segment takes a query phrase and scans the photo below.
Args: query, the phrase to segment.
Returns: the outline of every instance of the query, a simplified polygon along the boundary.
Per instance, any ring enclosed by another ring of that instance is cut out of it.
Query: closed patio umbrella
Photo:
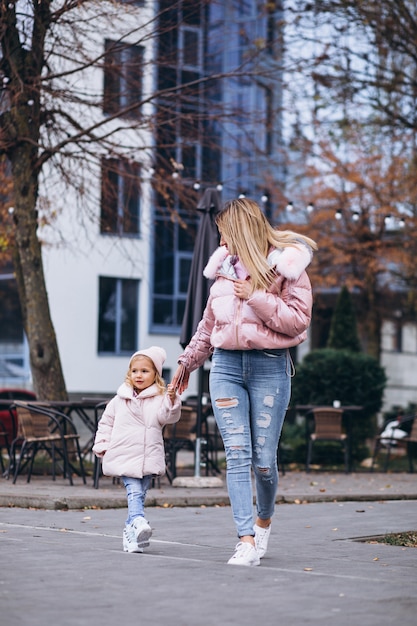
[[[219,236],[217,227],[215,223],[215,218],[221,207],[219,192],[214,188],[207,188],[197,206],[197,210],[202,213],[197,232],[190,272],[186,303],[180,338],[180,343],[183,348],[189,343],[201,319],[208,298],[211,282],[203,276],[203,271],[210,257],[219,245]],[[202,406],[203,368],[201,366],[198,375],[196,445],[195,476],[200,476]]]

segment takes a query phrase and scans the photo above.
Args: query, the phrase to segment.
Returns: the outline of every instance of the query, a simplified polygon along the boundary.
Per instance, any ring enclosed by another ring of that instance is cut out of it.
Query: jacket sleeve
[[[181,413],[181,400],[177,393],[173,404],[166,393],[164,396],[163,401],[158,414],[158,420],[162,427],[163,425],[175,423],[179,421]]]
[[[178,362],[184,365],[187,370],[191,372],[201,366],[209,356],[213,350],[211,344],[211,336],[215,321],[211,305],[212,299],[210,295],[204,313],[202,319],[198,325],[194,335],[185,349],[183,354],[179,357]]]
[[[107,450],[109,445],[113,428],[115,415],[115,406],[116,398],[113,398],[108,404],[100,419],[95,437],[94,445],[92,449],[93,453],[98,457],[102,457]]]
[[[305,331],[309,326],[311,321],[312,307],[312,296],[311,283],[305,271],[298,280],[284,280],[280,296],[275,293],[258,290],[248,299],[247,303],[266,326],[275,332],[284,334],[290,337],[296,337]]]

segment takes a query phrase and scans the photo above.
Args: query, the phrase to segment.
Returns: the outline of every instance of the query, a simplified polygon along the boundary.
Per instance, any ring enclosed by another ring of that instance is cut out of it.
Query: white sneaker
[[[152,534],[152,530],[150,526],[144,517],[136,517],[133,521],[131,525],[134,531],[135,535],[136,541],[139,547],[145,547],[149,546],[149,540]]]
[[[254,526],[255,536],[255,543],[259,558],[263,558],[266,554],[268,543],[271,530],[271,523],[267,528],[263,528],[255,524]]]
[[[236,546],[234,555],[229,559],[228,564],[234,565],[251,566],[256,566],[260,565],[260,559],[256,549],[251,543],[245,542],[239,542]]]
[[[138,546],[136,539],[135,532],[132,526],[133,525],[129,525],[124,527],[123,534],[123,548],[124,552],[135,553],[143,553],[143,547]]]

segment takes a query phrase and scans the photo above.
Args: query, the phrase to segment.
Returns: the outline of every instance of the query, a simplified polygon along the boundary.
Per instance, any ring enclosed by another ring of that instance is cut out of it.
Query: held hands
[[[248,280],[237,280],[233,282],[234,290],[234,295],[241,299],[245,300],[249,299],[252,294],[253,290],[252,284],[250,279]]]
[[[186,370],[186,369],[181,363],[177,369],[171,382],[171,385],[174,389],[180,395],[187,389],[189,381],[190,372]]]
[[[176,395],[176,391],[175,387],[171,384],[168,384],[167,387],[167,394],[170,399],[172,404],[174,403]]]

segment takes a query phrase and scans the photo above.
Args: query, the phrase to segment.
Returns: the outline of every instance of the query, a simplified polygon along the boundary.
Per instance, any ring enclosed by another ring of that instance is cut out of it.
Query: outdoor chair
[[[101,472],[101,458],[94,455],[93,480],[93,486],[96,490],[99,488],[99,483]],[[108,403],[107,401],[102,401],[97,404],[94,409],[95,425],[97,431],[98,424],[101,417]],[[91,444],[94,445],[94,438]],[[116,481],[113,479],[113,483]]]
[[[6,472],[3,457],[2,450],[5,448],[10,459],[10,451],[9,432],[6,427],[6,426],[2,420],[0,420],[0,465],[2,474]]]
[[[177,476],[177,455],[180,450],[185,449],[194,452],[194,464],[195,462],[196,438],[197,410],[193,407],[183,405],[181,409],[181,417],[179,421],[174,424],[167,424],[164,428],[163,433],[165,448],[167,471],[167,475],[170,482]]]
[[[344,454],[345,472],[348,473],[349,469],[349,447],[348,436],[343,430],[342,419],[344,410],[331,407],[319,407],[311,410],[314,420],[314,432],[309,434],[308,443],[308,449],[306,467],[306,471],[309,473],[312,456],[314,443],[318,442],[327,441],[340,443]]]
[[[79,473],[85,485],[86,481],[79,441],[79,436],[71,419],[66,415],[45,405],[34,406],[27,402],[16,402],[12,405],[16,412],[18,423],[17,435],[11,445],[10,450],[9,468],[7,473],[7,477],[13,472],[13,483],[15,483],[19,474],[27,467],[27,483],[31,480],[35,458],[39,451],[45,451],[52,459],[52,478],[56,480],[56,465],[57,459],[62,461],[63,467],[63,475],[73,486],[72,472]],[[69,456],[79,461],[79,471],[74,465]],[[16,461],[16,448],[20,448],[19,457]]]
[[[417,448],[417,414],[413,414],[402,418],[400,423],[397,427],[393,427],[391,436],[387,438],[387,434],[382,434],[385,430],[385,426],[381,433],[376,438],[372,460],[371,471],[373,471],[377,457],[381,450],[385,450],[384,472],[387,472],[390,460],[392,456],[392,452],[398,449],[406,449],[408,460],[410,473],[414,473],[414,468],[413,459],[414,453]],[[400,439],[395,436],[395,430],[404,426],[410,425],[411,422],[411,428],[408,434]]]

